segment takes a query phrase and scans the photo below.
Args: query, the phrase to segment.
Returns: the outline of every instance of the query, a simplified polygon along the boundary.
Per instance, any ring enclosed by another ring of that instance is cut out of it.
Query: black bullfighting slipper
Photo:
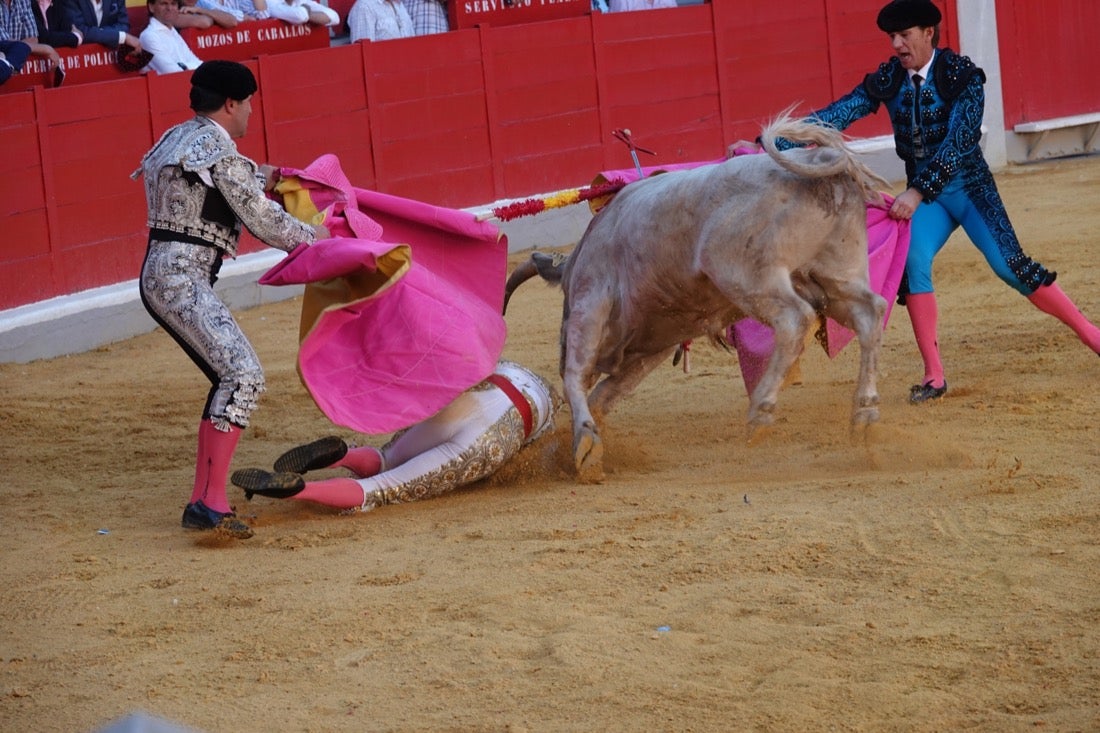
[[[276,472],[305,473],[312,470],[328,467],[343,458],[348,453],[348,445],[342,438],[335,436],[328,436],[304,445],[290,449],[277,458],[273,467]]]
[[[942,398],[947,393],[947,383],[945,381],[942,387],[935,387],[929,382],[922,385],[913,385],[910,390],[909,401],[912,404],[919,404],[925,402]]]
[[[250,500],[254,494],[275,498],[289,498],[301,492],[305,486],[305,479],[297,473],[287,472],[271,472],[257,468],[247,468],[235,471],[231,476],[231,482],[245,491],[246,498]]]
[[[220,512],[207,507],[202,501],[187,504],[182,517],[181,524],[183,528],[211,531],[221,535],[237,539],[246,539],[253,536],[253,530],[238,518],[234,512]]]

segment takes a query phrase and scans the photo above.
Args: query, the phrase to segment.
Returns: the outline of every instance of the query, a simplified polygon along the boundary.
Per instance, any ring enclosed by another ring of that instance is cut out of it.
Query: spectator
[[[144,71],[152,70],[160,74],[197,69],[202,62],[189,47],[176,28],[175,22],[180,12],[177,0],[147,0],[147,5],[151,16],[147,27],[141,33],[139,39],[143,49],[153,54],[153,58]]]
[[[413,21],[401,0],[356,0],[348,15],[348,22],[351,43],[361,40],[376,41],[415,36]]]
[[[75,27],[82,35],[84,43],[97,43],[108,48],[115,48],[124,45],[140,50],[140,40],[130,31],[130,21],[125,0],[59,0]]]
[[[182,26],[176,25],[177,29],[181,27],[192,27],[188,22],[188,15],[209,18],[210,23],[204,27],[235,28],[244,18],[244,14],[237,6],[233,0],[180,0],[180,9],[179,18],[184,20]]]
[[[30,53],[30,48],[26,43],[9,39],[4,28],[0,26],[0,85],[7,81],[14,73],[22,68]]]
[[[76,49],[83,41],[83,34],[77,30],[71,18],[65,8],[52,0],[35,0],[30,4],[35,18],[38,40],[54,48],[70,47]]]
[[[238,8],[243,15],[245,20],[259,20],[271,18],[268,8],[267,0],[236,0]]]
[[[446,0],[402,0],[413,23],[414,35],[427,35],[448,32],[449,28]]]
[[[630,11],[677,7],[677,0],[608,0],[610,12]]]
[[[5,41],[20,41],[30,48],[30,54],[44,58],[47,63],[47,70],[52,71],[60,68],[60,57],[53,47],[39,40],[37,26],[30,0],[0,0],[0,31]],[[12,54],[13,59],[18,58],[19,51],[17,47],[13,47]]]
[[[276,18],[295,25],[309,24],[331,27],[339,26],[341,19],[337,13],[319,2],[312,0],[270,0],[267,6],[267,11],[272,18]]]

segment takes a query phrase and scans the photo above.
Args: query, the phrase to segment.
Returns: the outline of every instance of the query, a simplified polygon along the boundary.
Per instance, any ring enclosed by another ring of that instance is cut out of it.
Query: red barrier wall
[[[336,153],[355,184],[444,206],[464,207],[586,184],[601,169],[630,167],[629,153],[610,134],[615,128],[630,128],[637,143],[659,154],[643,162],[658,164],[720,157],[730,142],[758,134],[760,123],[794,101],[812,108],[846,91],[890,52],[872,24],[881,0],[792,0],[779,4],[718,2],[666,10],[600,15],[503,26],[488,25],[431,36],[260,56],[249,62],[260,82],[250,129],[239,147],[254,160],[301,167],[322,153]],[[0,309],[135,278],[144,252],[144,192],[129,176],[153,141],[169,126],[187,117],[188,75],[182,73],[0,95],[0,132],[6,143],[0,161],[0,207],[7,244],[0,252]],[[957,34],[949,14],[944,43],[954,45]],[[884,132],[886,121],[874,120],[860,134]],[[243,252],[263,246],[246,237]]]
[[[1011,50],[1000,54],[1005,123],[1008,130],[1018,123],[1100,111],[1100,77],[1096,73],[1094,32],[1100,25],[1100,3],[1095,0],[1050,0],[1040,3],[1017,0],[1013,2],[997,2],[998,41],[1000,48]]]

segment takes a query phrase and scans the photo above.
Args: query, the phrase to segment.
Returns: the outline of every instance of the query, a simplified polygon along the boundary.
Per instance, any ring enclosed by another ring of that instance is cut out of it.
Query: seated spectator
[[[610,12],[615,12],[641,10],[677,7],[677,0],[609,0],[609,8]]]
[[[413,22],[414,34],[418,36],[449,32],[449,24],[447,12],[446,0],[402,0]]]
[[[329,27],[334,27],[340,24],[340,17],[336,12],[324,5],[314,0],[267,0],[267,10],[270,17],[279,19],[291,24],[300,25],[307,23]]]
[[[246,20],[256,20],[267,19],[271,17],[268,8],[267,0],[237,0],[237,6]]]
[[[65,8],[52,0],[32,0],[31,5],[35,19],[38,37],[39,41],[55,48],[69,47],[76,48],[83,42],[83,34],[78,31]]]
[[[16,71],[21,70],[31,51],[29,46],[25,42],[9,39],[4,28],[0,26],[0,85],[7,81]]]
[[[0,0],[0,30],[3,34],[2,39],[8,41],[19,41],[29,47],[30,54],[44,58],[47,64],[47,70],[52,71],[60,69],[60,57],[53,47],[39,40],[35,15],[31,6],[31,0]],[[13,59],[18,57],[19,51],[18,47],[14,47],[12,53]]]
[[[139,39],[143,49],[153,54],[153,58],[144,71],[150,70],[163,74],[196,69],[202,61],[194,54],[176,28],[175,23],[180,12],[177,0],[147,0],[147,6],[151,15],[148,26],[141,33]]]
[[[415,36],[413,21],[401,0],[356,0],[348,15],[348,22],[351,43],[361,40],[376,41]]]
[[[217,26],[223,28],[233,28],[244,19],[244,15],[233,0],[180,0],[180,18],[185,18],[189,15],[196,16],[205,16],[211,21],[206,27]],[[183,27],[191,27],[185,20]]]
[[[125,0],[59,0],[77,30],[82,34],[84,43],[96,43],[109,48],[115,48],[124,45],[140,50],[140,40],[130,32],[130,22]]]

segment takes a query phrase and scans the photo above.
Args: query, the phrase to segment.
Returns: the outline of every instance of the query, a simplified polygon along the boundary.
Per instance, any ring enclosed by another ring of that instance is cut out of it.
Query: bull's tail
[[[534,252],[529,259],[519,264],[506,281],[503,310],[506,313],[508,303],[512,294],[521,284],[537,275],[550,284],[560,284],[562,280],[562,273],[565,260],[565,256]]]
[[[765,127],[761,135],[761,142],[764,149],[777,164],[794,174],[814,178],[842,175],[847,175],[859,183],[864,193],[865,202],[881,204],[882,200],[879,190],[889,188],[890,184],[872,171],[847,147],[843,134],[836,129],[808,119],[797,119],[790,117],[788,109]],[[836,151],[837,156],[828,158],[822,156],[812,163],[806,163],[782,154],[776,147],[776,138],[782,138],[800,146],[811,145]]]

